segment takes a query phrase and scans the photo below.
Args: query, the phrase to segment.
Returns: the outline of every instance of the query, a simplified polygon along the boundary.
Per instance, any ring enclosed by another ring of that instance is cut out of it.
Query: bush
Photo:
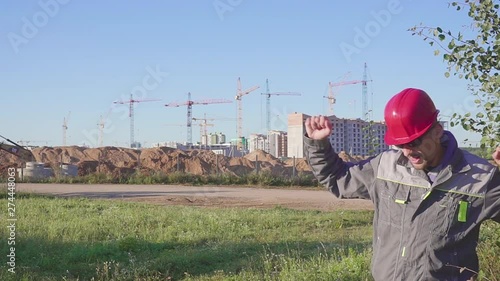
[[[71,177],[58,177],[43,179],[26,179],[18,182],[47,183],[92,184],[178,184],[201,185],[255,185],[264,187],[268,186],[277,187],[289,187],[293,186],[310,187],[318,187],[319,184],[315,178],[309,174],[300,173],[294,177],[283,175],[275,175],[268,171],[254,172],[238,176],[227,174],[218,174],[198,175],[180,172],[166,173],[160,172],[142,171],[137,171],[130,175],[114,175],[102,173],[97,173],[83,176]]]

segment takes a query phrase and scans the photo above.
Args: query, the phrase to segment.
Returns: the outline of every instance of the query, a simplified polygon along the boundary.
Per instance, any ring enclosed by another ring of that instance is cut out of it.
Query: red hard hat
[[[387,145],[399,145],[411,142],[424,134],[433,124],[436,120],[439,112],[435,107],[434,103],[425,91],[413,88],[407,88],[400,92],[390,99],[385,108],[384,116],[387,128],[385,136],[385,141]]]

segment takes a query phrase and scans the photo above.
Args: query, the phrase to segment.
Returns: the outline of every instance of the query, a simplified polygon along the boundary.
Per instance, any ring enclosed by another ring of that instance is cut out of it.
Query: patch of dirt
[[[373,210],[373,207],[370,201],[366,200],[353,200],[347,199],[340,201],[330,194],[332,202],[330,203],[311,201],[310,202],[283,200],[276,199],[271,201],[253,200],[249,200],[248,198],[206,197],[165,196],[153,197],[132,197],[119,199],[125,201],[149,203],[157,205],[171,205],[190,206],[214,208],[260,208],[265,209],[279,207],[301,210],[319,210],[323,211],[346,210]]]
[[[270,208],[281,207],[293,209],[330,211],[343,209],[360,210],[372,210],[373,206],[371,200],[351,199],[340,199],[325,190],[312,190],[288,188],[284,189],[271,189],[252,186],[245,187],[239,186],[195,186],[173,185],[135,185],[113,184],[38,184],[20,183],[17,187],[18,192],[30,192],[54,195],[64,197],[77,197],[98,198],[110,200],[118,200],[149,203],[166,206],[178,205],[217,208]]]

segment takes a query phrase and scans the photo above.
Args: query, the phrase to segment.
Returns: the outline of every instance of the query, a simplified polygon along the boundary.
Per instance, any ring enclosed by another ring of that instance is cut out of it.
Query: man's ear
[[[442,125],[438,122],[435,126],[435,127],[432,133],[432,136],[438,141],[440,140],[444,133],[444,129]]]

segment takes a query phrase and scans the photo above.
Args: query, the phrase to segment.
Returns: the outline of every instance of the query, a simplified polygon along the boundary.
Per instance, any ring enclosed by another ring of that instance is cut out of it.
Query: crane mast
[[[129,100],[121,101],[115,101],[112,103],[119,104],[129,104],[129,108],[130,128],[130,146],[132,149],[135,143],[134,136],[134,103],[146,102],[155,101],[160,101],[160,99],[134,99],[132,94],[130,94],[130,96]]]
[[[238,142],[237,144],[238,148],[242,149],[243,133],[242,126],[243,121],[242,112],[242,97],[259,88],[261,87],[257,85],[250,88],[244,91],[242,90],[240,77],[238,77],[237,84],[237,93],[235,97],[237,101],[238,110],[237,115],[238,116],[237,131]]]
[[[65,146],[67,145],[67,135],[68,123],[71,112],[69,112],[67,116],[68,117],[64,117],[63,122],[62,128],[63,130],[63,136],[62,145]]]
[[[112,110],[113,109],[109,109],[107,113],[104,117],[101,114],[99,121],[97,125],[98,125],[99,134],[98,137],[98,147],[102,147],[103,146],[104,132],[104,131],[108,117],[110,114]]]
[[[270,125],[271,116],[271,110],[270,106],[271,102],[270,102],[272,94],[277,96],[282,95],[296,96],[300,96],[302,94],[295,92],[275,92],[271,93],[269,89],[269,82],[267,78],[266,80],[266,93],[262,93],[262,95],[266,95],[266,128],[268,133],[271,129],[271,123]]]
[[[368,109],[367,84],[367,66],[365,62],[364,64],[364,70],[362,84],[362,106],[363,120],[367,121],[367,120],[371,119],[369,117],[370,113]]]

